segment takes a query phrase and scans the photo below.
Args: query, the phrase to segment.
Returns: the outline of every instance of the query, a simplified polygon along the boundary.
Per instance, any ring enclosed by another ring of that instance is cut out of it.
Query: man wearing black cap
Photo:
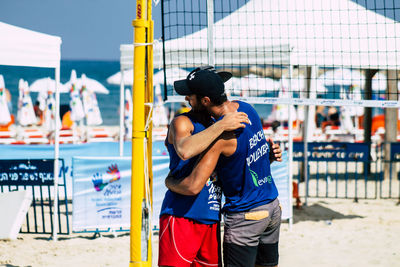
[[[159,266],[221,266],[221,260],[219,247],[219,231],[220,209],[221,190],[215,178],[207,179],[206,184],[199,190],[199,194],[195,196],[187,196],[167,191],[161,208],[160,217],[159,256]],[[200,103],[197,96],[189,93],[185,98],[193,108],[190,112],[178,115],[171,123],[166,141],[167,146],[170,156],[170,173],[177,177],[184,177],[189,175],[199,158],[199,154],[205,150],[215,139],[225,131],[231,131],[244,126],[243,122],[247,122],[247,115],[240,112],[235,112],[227,115],[223,120],[213,123],[211,117],[205,110]],[[222,84],[232,76],[228,72],[217,73],[210,67],[198,68],[187,76],[187,81],[193,81],[193,75],[202,75],[202,73],[212,71]],[[211,86],[217,86],[211,82],[198,85],[213,91]]]
[[[224,134],[218,138],[202,157],[191,173],[185,177],[181,175],[177,177],[172,173],[166,180],[167,187],[174,192],[184,195],[195,195],[201,190],[211,174],[215,172],[221,184],[226,201],[222,210],[225,216],[224,241],[224,266],[277,266],[279,257],[278,250],[279,233],[281,218],[281,211],[278,199],[278,192],[271,175],[270,164],[273,160],[281,161],[281,151],[278,145],[266,140],[258,114],[250,105],[244,102],[227,100],[222,79],[214,72],[194,72],[187,79],[175,82],[174,87],[179,94],[188,95],[196,94],[202,107],[218,121],[231,112],[245,112],[248,116],[249,122],[245,127]]]

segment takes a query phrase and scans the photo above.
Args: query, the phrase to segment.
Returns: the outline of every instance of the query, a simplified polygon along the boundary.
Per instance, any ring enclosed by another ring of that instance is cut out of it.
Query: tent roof
[[[62,42],[60,37],[37,32],[0,22],[0,65],[26,66],[55,68],[60,65],[61,55],[60,47]]]
[[[252,0],[234,12],[214,24],[214,39],[215,65],[238,65],[277,64],[286,65],[290,62],[295,65],[311,65],[362,68],[393,69],[400,69],[400,23],[392,20],[349,0],[288,0],[284,1],[278,0],[265,1],[261,0]],[[207,48],[207,29],[203,29],[192,34],[165,42],[167,66],[190,67],[208,63]],[[161,44],[154,48],[154,62],[158,62],[162,57]],[[133,46],[130,46],[130,66],[132,67]]]
[[[133,45],[131,44],[123,44],[121,45],[120,46],[120,62],[121,68],[122,70],[131,69],[133,68],[133,55],[134,57]]]

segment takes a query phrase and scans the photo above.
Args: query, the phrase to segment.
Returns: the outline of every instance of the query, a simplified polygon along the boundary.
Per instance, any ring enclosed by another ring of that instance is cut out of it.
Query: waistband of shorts
[[[267,207],[271,205],[279,205],[279,201],[278,198],[275,198],[275,199],[267,203],[263,203],[260,205],[252,208],[248,210],[239,211],[235,212],[231,212],[225,211],[224,214],[227,215],[237,214],[251,212],[249,211],[254,211],[265,210],[266,208]]]

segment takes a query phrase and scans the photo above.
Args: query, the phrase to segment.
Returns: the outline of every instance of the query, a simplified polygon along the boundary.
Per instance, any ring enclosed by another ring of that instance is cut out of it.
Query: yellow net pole
[[[154,103],[153,88],[153,46],[148,44],[147,49],[147,77],[146,92],[145,99],[147,103]],[[148,173],[149,185],[150,193],[149,191],[150,200],[150,218],[152,218],[152,213],[153,207],[152,203],[153,195],[153,184],[152,161],[152,132],[153,124],[151,119],[148,130],[147,152]],[[147,43],[153,43],[154,37],[153,35],[154,31],[154,24],[152,18],[152,0],[147,0],[147,18],[149,22],[148,36]],[[149,231],[148,244],[148,259],[152,259],[152,246],[151,231]],[[146,111],[146,117],[151,116],[152,118],[152,114],[149,114],[152,109],[147,106]],[[149,227],[151,227],[152,220],[149,220]],[[151,267],[151,260],[149,263]]]
[[[151,258],[148,257],[148,254],[142,255],[141,237],[142,233],[142,207],[144,200],[144,181],[145,177],[144,168],[144,142],[147,134],[145,130],[145,95],[146,59],[146,40],[149,27],[148,15],[147,11],[148,1],[136,0],[136,18],[133,22],[134,30],[134,72],[133,95],[133,106],[132,143],[132,166],[131,189],[131,215],[130,238],[130,266],[151,266]]]

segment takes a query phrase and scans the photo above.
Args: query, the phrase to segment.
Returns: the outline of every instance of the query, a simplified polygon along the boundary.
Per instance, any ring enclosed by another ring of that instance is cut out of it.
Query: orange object
[[[292,191],[293,196],[296,200],[296,208],[299,209],[301,208],[301,201],[299,195],[298,186],[297,182],[293,181],[292,183],[293,187],[293,193]]]
[[[372,124],[371,128],[372,134],[380,127],[383,127],[384,129],[385,125],[384,114],[381,114],[381,115],[374,116],[372,120]],[[358,118],[359,120],[359,127],[360,129],[364,129],[364,115],[363,115]],[[397,128],[399,132],[400,130],[400,120],[398,120],[397,124]]]
[[[377,115],[372,118],[372,122],[371,131],[373,135],[377,130],[379,128],[385,128],[385,118],[384,114],[380,114],[382,115]]]
[[[15,123],[15,118],[13,114],[10,114],[11,120],[8,124],[2,125],[0,125],[0,131],[8,131],[10,126]]]
[[[62,128],[65,129],[70,129],[72,126],[74,122],[71,119],[71,111],[69,111],[65,113],[62,118]]]

